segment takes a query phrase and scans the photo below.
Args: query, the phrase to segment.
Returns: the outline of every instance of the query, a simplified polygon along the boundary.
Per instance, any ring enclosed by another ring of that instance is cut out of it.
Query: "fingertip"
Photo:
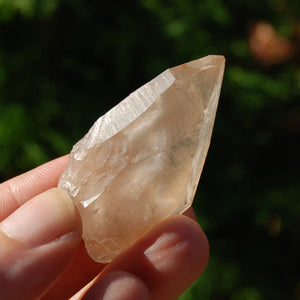
[[[4,182],[0,184],[1,199],[0,204],[0,222],[12,213],[19,207],[29,200],[45,191],[57,186],[59,178],[65,168],[69,158],[69,155],[65,155],[44,164],[34,169],[9,180]]]
[[[73,203],[67,192],[57,188],[53,188],[35,197],[26,203],[4,220],[1,224],[2,230],[13,239],[25,244],[26,247],[31,248],[45,244],[70,232],[74,231],[76,226],[80,223]]]
[[[168,276],[178,273],[183,277],[192,279],[192,281],[202,274],[208,264],[209,256],[209,244],[206,236],[199,224],[195,221],[186,216],[178,215],[170,218],[161,223],[156,229],[158,234],[157,238],[145,252],[147,258],[157,270],[160,270],[161,274]]]
[[[145,234],[131,247],[125,251],[103,270],[102,276],[118,270],[122,270],[134,274],[144,281],[150,292],[150,298],[158,300],[169,299],[175,299],[195,281],[203,272],[207,266],[209,255],[209,248],[208,241],[203,231],[197,222],[183,215],[177,215],[168,218],[158,224]]]
[[[78,248],[81,238],[81,224],[79,216],[70,198],[65,191],[60,190],[56,188],[47,191],[35,197],[27,202],[2,222],[1,226],[0,245],[4,250],[0,252],[0,285],[5,283],[0,289],[2,294],[9,299],[13,299],[19,295],[23,295],[23,299],[32,299],[38,297],[43,293],[51,286],[66,267]],[[17,291],[14,287],[18,286]]]
[[[209,244],[206,236],[199,224],[190,218],[182,215],[178,215],[169,218],[157,226],[157,238],[149,248],[145,251],[145,255],[148,262],[156,272],[150,279],[150,283],[152,287],[151,292],[152,299],[175,299],[189,287],[204,271],[208,263],[209,257]]]
[[[145,300],[149,300],[150,296],[148,288],[142,280],[136,276],[127,272],[121,271],[117,271],[109,274],[97,281],[88,291],[83,298],[85,300],[101,299],[110,300],[130,300],[134,299]]]

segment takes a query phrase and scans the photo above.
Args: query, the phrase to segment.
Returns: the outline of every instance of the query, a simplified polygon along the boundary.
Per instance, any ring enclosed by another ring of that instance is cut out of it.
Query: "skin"
[[[73,296],[73,299],[112,299],[117,300],[142,299],[176,299],[195,280],[202,274],[208,262],[209,250],[207,238],[195,220],[195,215],[191,209],[184,215],[172,216],[162,221],[147,232],[133,245],[122,253],[109,264],[105,265],[94,261],[88,256],[81,238],[81,221],[78,213],[67,193],[56,188],[58,180],[67,163],[68,157],[64,156],[1,184],[0,191],[0,299],[67,299]]]

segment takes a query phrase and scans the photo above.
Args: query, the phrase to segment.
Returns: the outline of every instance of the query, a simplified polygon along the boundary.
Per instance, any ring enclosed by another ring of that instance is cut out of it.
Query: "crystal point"
[[[109,262],[123,250],[131,245],[147,230],[161,220],[173,214],[181,213],[191,206],[209,146],[223,76],[225,61],[224,56],[208,56],[167,70],[134,92],[96,121],[87,134],[73,147],[68,164],[59,181],[59,187],[68,191],[79,211],[83,224],[83,237],[88,252],[93,259],[101,263]]]

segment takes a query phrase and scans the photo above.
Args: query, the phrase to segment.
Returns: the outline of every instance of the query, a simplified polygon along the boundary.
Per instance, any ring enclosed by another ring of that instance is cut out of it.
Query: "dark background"
[[[222,92],[211,145],[194,204],[199,221],[208,235],[211,246],[211,259],[205,274],[179,299],[228,299],[233,300],[300,299],[300,187],[299,183],[300,129],[300,69],[299,65],[300,23],[300,2],[296,0],[241,1],[235,0],[173,0],[95,1],[71,0],[1,0],[0,5],[0,181],[5,180],[70,151],[73,144],[84,135],[95,120],[131,92],[169,67],[210,54],[224,54],[227,60]]]

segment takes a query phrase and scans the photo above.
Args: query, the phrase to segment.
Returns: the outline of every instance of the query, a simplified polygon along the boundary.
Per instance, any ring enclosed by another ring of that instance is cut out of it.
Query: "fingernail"
[[[185,217],[181,216],[173,216],[171,221],[169,221],[167,228],[164,228],[165,232],[159,235],[153,243],[146,249],[144,253],[150,263],[154,265],[157,270],[164,270],[169,268],[173,261],[180,261],[186,257],[193,255],[193,243],[197,244],[199,232],[194,230],[193,226],[190,225],[190,220]]]
[[[1,228],[5,234],[31,248],[45,244],[68,233],[73,231],[75,227],[75,210],[71,199],[65,190],[53,188],[35,197],[23,205],[1,223]]]
[[[167,234],[162,234],[144,253],[147,258],[158,270],[166,268],[164,266],[169,264],[170,259],[173,259],[173,256],[176,256],[176,249],[180,248],[183,246],[184,242],[174,233],[165,233]]]

